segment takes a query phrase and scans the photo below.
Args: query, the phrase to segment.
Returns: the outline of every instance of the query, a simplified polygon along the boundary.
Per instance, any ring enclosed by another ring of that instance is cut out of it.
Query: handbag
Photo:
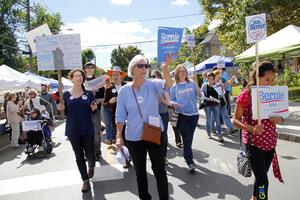
[[[141,118],[143,122],[143,132],[141,138],[143,140],[154,143],[159,145],[161,144],[160,139],[161,141],[161,128],[150,124],[146,122],[144,122],[139,105],[137,100],[136,95],[134,91],[134,88],[132,87],[135,98],[140,114]]]
[[[242,131],[240,128],[240,149],[241,151],[237,157],[237,165],[238,173],[245,177],[251,177],[252,173],[251,172],[252,170],[251,165],[251,161],[249,157],[250,157],[250,139],[251,135],[249,131],[248,132],[248,142],[247,146],[248,146],[247,150],[246,155],[243,154],[242,149]],[[250,93],[249,94],[249,109],[248,107],[249,113],[249,124],[251,124],[250,113],[251,108]]]
[[[200,110],[206,107],[209,103],[210,102],[206,100],[202,100],[199,106],[199,110]]]

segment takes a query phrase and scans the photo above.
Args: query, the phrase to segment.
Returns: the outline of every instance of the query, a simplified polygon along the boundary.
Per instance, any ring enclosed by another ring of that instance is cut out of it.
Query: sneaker
[[[103,160],[103,156],[102,158],[101,154],[96,154],[95,159],[96,161],[100,161]]]
[[[194,164],[189,164],[188,167],[189,171],[194,171],[195,169],[195,168]]]
[[[21,148],[21,146],[19,145],[15,146],[12,146],[12,148],[13,150]]]
[[[218,138],[220,142],[224,142],[223,136],[219,136],[219,138]]]
[[[115,145],[116,141],[117,140],[112,140],[112,144],[113,142]]]
[[[46,149],[42,146],[39,146],[38,149],[39,152],[41,152],[45,150]]]
[[[212,133],[207,133],[207,137],[208,139],[212,139],[211,134]]]
[[[107,146],[108,145],[112,145],[113,143],[109,141],[106,141]]]
[[[182,143],[178,143],[175,145],[179,148],[182,148],[182,146],[183,148]]]
[[[130,167],[130,161],[127,161],[126,159],[126,164],[123,165],[123,168],[126,169]]]
[[[33,147],[28,147],[27,152],[29,153],[33,153]]]
[[[105,130],[105,126],[101,125],[101,131],[104,131]]]
[[[216,133],[216,128],[212,128],[214,129],[211,129],[211,133]]]
[[[238,131],[238,129],[234,129],[232,127],[229,131],[229,134],[232,134]]]

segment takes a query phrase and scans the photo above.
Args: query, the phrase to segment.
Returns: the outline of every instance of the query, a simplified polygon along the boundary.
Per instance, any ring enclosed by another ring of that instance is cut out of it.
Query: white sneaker
[[[28,147],[28,148],[27,152],[32,153],[33,153],[33,147]]]
[[[42,151],[46,150],[45,149],[43,146],[39,146],[38,148],[39,152]]]

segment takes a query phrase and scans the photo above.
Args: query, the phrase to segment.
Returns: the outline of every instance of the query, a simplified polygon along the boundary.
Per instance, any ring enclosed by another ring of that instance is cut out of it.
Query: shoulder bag
[[[247,146],[248,146],[247,150],[246,155],[243,154],[242,149],[242,131],[240,128],[240,150],[241,150],[238,156],[237,157],[237,165],[238,173],[245,177],[251,177],[252,173],[250,172],[252,171],[250,158],[250,141],[251,135],[249,131],[248,132],[248,142]],[[251,124],[251,119],[250,112],[251,108],[250,93],[249,94],[249,109],[248,107],[249,113],[249,124]]]
[[[137,100],[136,95],[134,91],[134,88],[132,87],[135,98],[140,114],[141,118],[143,122],[143,133],[141,137],[141,139],[146,141],[154,143],[159,145],[161,144],[160,139],[161,141],[161,127],[158,127],[150,124],[146,122],[144,122],[140,108]]]

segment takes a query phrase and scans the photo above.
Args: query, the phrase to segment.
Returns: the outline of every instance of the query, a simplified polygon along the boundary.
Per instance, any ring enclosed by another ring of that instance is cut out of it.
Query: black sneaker
[[[103,156],[102,158],[101,154],[96,154],[95,159],[96,161],[100,161],[103,160]]]
[[[238,131],[238,129],[234,129],[232,127],[229,131],[229,134],[232,134]]]

